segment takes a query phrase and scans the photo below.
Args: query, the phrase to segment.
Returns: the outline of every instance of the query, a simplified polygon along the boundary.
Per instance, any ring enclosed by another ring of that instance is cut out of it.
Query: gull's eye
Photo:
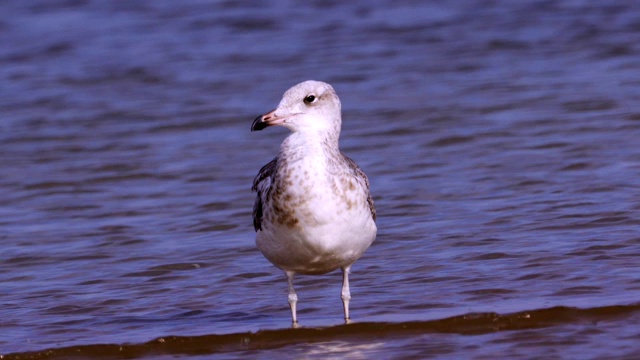
[[[309,104],[313,103],[317,101],[317,97],[313,94],[309,94],[304,98],[304,102],[307,104]]]

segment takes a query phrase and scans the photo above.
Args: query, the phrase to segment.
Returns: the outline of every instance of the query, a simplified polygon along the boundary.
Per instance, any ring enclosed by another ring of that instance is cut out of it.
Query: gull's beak
[[[275,114],[276,110],[274,110],[266,114],[258,116],[253,122],[251,126],[251,131],[258,131],[262,130],[267,127],[277,125],[284,123],[287,118],[285,117],[280,117]]]

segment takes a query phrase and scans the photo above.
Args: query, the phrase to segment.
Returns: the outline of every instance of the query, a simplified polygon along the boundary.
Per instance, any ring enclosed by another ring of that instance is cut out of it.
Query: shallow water
[[[640,353],[640,260],[640,80],[640,4],[598,5],[585,1],[494,3],[443,2],[307,3],[271,2],[260,6],[191,0],[146,2],[4,1],[0,13],[0,161],[2,168],[0,179],[0,352],[7,358],[64,358],[78,352],[87,357],[172,358],[271,356],[294,358],[358,357],[545,358],[633,357]],[[342,149],[368,173],[377,207],[379,235],[375,243],[352,269],[352,326],[341,325],[340,274],[296,277],[301,329],[290,329],[285,277],[261,256],[253,243],[251,182],[260,167],[274,156],[286,132],[283,128],[249,133],[252,118],[274,108],[287,88],[306,79],[324,80],[334,85],[343,103]]]

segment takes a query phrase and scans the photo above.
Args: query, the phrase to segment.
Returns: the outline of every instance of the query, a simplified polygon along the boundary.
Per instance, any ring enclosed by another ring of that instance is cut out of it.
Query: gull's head
[[[341,105],[339,99],[331,85],[318,81],[309,80],[298,84],[286,91],[280,103],[276,109],[266,114],[257,117],[252,124],[251,131],[258,131],[270,126],[281,125],[289,129],[293,132],[310,133],[332,133],[339,134],[341,125]]]

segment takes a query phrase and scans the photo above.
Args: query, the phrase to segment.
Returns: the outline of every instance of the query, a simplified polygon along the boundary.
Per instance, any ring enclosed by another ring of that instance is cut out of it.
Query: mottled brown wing
[[[252,191],[258,192],[255,200],[253,212],[253,222],[255,231],[261,230],[261,223],[263,215],[263,199],[269,191],[276,169],[277,161],[277,157],[261,168],[257,175],[254,179],[252,187]]]
[[[342,154],[344,159],[345,159],[349,166],[352,170],[356,178],[365,186],[367,197],[367,202],[369,206],[371,214],[373,220],[376,221],[376,212],[374,202],[371,196],[370,189],[369,181],[367,176],[361,168],[350,158],[343,154]]]

